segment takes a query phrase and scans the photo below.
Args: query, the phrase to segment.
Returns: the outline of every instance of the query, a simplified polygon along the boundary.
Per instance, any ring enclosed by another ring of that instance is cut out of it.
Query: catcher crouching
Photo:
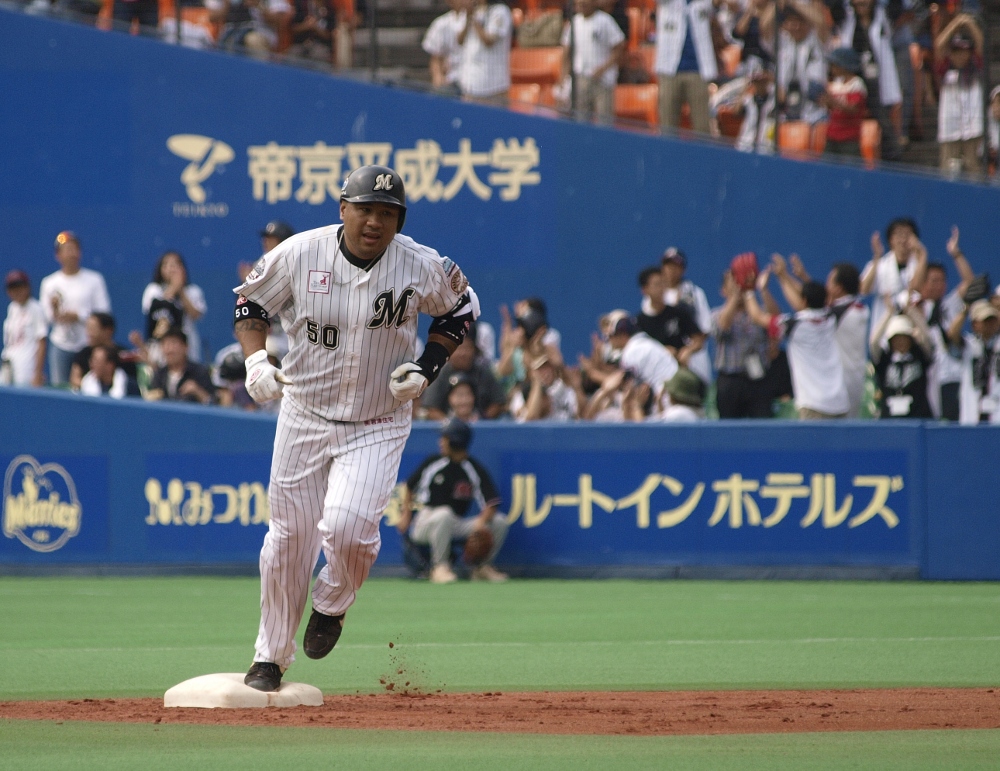
[[[429,581],[440,584],[451,583],[459,579],[452,561],[463,563],[472,580],[499,582],[507,580],[507,576],[491,565],[504,541],[508,528],[505,516],[496,512],[500,500],[491,476],[482,464],[467,452],[472,439],[472,429],[463,421],[453,418],[443,425],[439,439],[440,454],[426,458],[406,481],[401,518],[397,526],[403,540],[403,552],[412,570],[421,575],[429,566]],[[473,502],[477,503],[478,513],[468,517]]]

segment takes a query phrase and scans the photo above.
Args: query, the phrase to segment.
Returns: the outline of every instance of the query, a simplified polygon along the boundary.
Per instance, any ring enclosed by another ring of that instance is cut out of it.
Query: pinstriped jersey
[[[414,358],[419,311],[432,316],[443,316],[455,308],[469,284],[458,266],[432,249],[398,233],[382,255],[367,270],[351,265],[339,247],[340,224],[299,233],[284,241],[262,257],[235,292],[263,307],[271,315],[278,315],[289,337],[289,350],[282,362],[282,371],[294,384],[284,386],[285,397],[325,419],[349,422],[365,421],[386,415],[402,406],[389,391],[389,375],[397,366]]]

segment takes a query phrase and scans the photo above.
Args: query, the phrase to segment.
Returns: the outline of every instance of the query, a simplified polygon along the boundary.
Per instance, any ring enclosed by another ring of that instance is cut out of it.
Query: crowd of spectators
[[[942,247],[960,280],[949,292],[946,264],[930,260],[915,220],[899,217],[871,237],[872,259],[861,268],[843,261],[823,269],[824,281],[814,280],[800,257],[775,255],[761,268],[754,253],[739,254],[722,275],[717,306],[711,309],[705,291],[686,278],[687,256],[675,246],[665,250],[659,263],[637,270],[635,307],[604,312],[591,335],[591,350],[567,365],[560,332],[550,325],[545,300],[532,296],[500,308],[499,342],[492,325],[480,319],[416,405],[418,420],[511,421],[687,422],[710,418],[934,418],[965,423],[1000,422],[1000,285],[993,291],[985,274],[977,276],[962,251],[957,226]],[[139,302],[146,319],[145,331],[133,330],[129,347],[116,342],[116,326],[103,276],[82,266],[81,240],[68,230],[55,238],[54,254],[60,269],[42,279],[36,300],[27,273],[15,269],[6,276],[8,304],[0,356],[0,384],[26,387],[55,386],[91,396],[172,400],[247,410],[277,410],[277,401],[258,405],[246,394],[244,357],[237,342],[220,349],[210,365],[202,364],[197,324],[207,309],[202,290],[190,281],[182,255],[171,249],[162,255]],[[288,350],[287,334],[275,318],[266,345],[269,360],[277,367]],[[288,224],[274,220],[260,232],[263,254],[294,233]],[[239,264],[236,278],[242,280],[252,265]],[[776,282],[788,313],[770,290]]]
[[[555,86],[544,86],[543,99],[581,120],[609,123],[615,119],[615,88],[617,84],[656,83],[660,129],[732,136],[737,150],[774,153],[781,123],[802,123],[810,132],[809,147],[840,156],[864,156],[866,143],[876,142],[870,152],[897,161],[911,139],[935,139],[932,128],[923,126],[923,104],[936,104],[940,169],[950,177],[994,175],[1000,138],[1000,85],[989,91],[983,32],[975,15],[962,11],[962,4],[929,4],[922,0],[661,0],[655,5],[637,0],[567,0],[563,9],[551,2],[508,3],[490,0],[445,0],[448,10],[428,26],[421,45],[430,58],[428,77],[435,91],[485,103],[507,104],[511,96],[511,46],[562,46],[562,74]],[[28,9],[62,8],[95,19],[108,7],[116,23],[174,40],[181,17],[181,42],[194,46],[244,51],[254,56],[350,67],[352,39],[358,16],[353,0],[185,0],[178,15],[160,19],[159,0],[31,0]],[[864,122],[877,123],[876,140],[865,139]]]

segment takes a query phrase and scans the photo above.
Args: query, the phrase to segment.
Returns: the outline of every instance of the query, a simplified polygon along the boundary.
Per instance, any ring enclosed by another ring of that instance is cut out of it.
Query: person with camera
[[[928,399],[928,371],[932,363],[932,347],[926,322],[919,307],[911,304],[901,313],[886,314],[881,324],[872,330],[870,341],[871,357],[875,372],[875,379],[880,397],[880,419],[914,418],[928,419],[934,416]]]
[[[777,98],[784,121],[804,121],[812,125],[826,118],[826,111],[821,101],[827,80],[827,68],[821,39],[826,37],[825,20],[819,6],[806,0],[789,0],[784,7],[784,15],[778,36]]]
[[[501,320],[500,357],[495,367],[495,373],[507,394],[526,379],[533,363],[543,357],[552,362],[557,369],[561,369],[563,361],[559,346],[559,334],[549,327],[544,303],[537,298],[528,298],[515,304],[515,316],[512,320],[506,306],[500,306]]]

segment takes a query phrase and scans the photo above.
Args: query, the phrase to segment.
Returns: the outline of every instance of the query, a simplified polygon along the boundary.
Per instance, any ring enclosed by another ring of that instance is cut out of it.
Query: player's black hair
[[[920,237],[919,229],[916,223],[912,218],[906,217],[901,217],[893,220],[889,223],[886,229],[886,242],[890,241],[895,230],[901,227],[906,227],[910,228],[916,237]]]
[[[838,263],[833,266],[833,279],[838,286],[848,295],[855,295],[859,292],[860,286],[860,278],[858,269],[853,264],[847,263]]]
[[[160,257],[153,272],[153,282],[159,284],[164,284],[164,279],[162,273],[162,267],[166,258],[171,255],[176,257],[184,270],[185,276],[185,286],[188,282],[189,276],[189,272],[183,257],[177,250],[166,250]]]
[[[947,277],[947,271],[946,267],[943,263],[939,262],[928,262],[926,267],[926,271],[937,270],[941,271]]]
[[[638,275],[638,284],[640,288],[644,288],[651,277],[655,275],[660,275],[661,269],[657,266],[650,266],[641,270]]]
[[[826,290],[824,286],[818,282],[814,281],[809,281],[804,284],[802,288],[802,295],[808,309],[821,309],[825,307],[826,301]]]
[[[113,333],[116,328],[116,323],[114,318],[111,314],[104,312],[94,312],[90,314],[98,323],[101,328],[105,330],[111,330]]]
[[[181,327],[176,326],[172,326],[164,333],[160,339],[162,341],[169,337],[173,337],[188,345],[188,337]]]

